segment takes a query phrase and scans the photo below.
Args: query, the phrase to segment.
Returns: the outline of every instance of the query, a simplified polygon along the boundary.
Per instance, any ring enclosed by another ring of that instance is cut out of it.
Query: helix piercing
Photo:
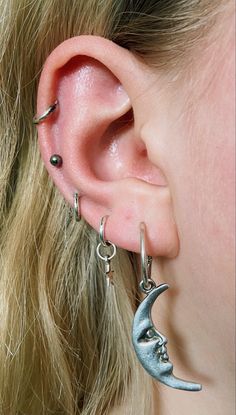
[[[73,210],[75,222],[76,220],[77,222],[81,220],[81,216],[80,209],[79,200],[80,196],[78,192],[75,192],[74,195],[74,206]]]
[[[62,157],[60,155],[56,154],[55,154],[51,156],[50,159],[50,163],[55,167],[60,167],[62,164]]]
[[[33,124],[37,125],[38,124],[44,121],[50,114],[54,112],[59,103],[57,99],[53,104],[49,106],[47,110],[41,115],[37,117],[36,115],[33,119]]]

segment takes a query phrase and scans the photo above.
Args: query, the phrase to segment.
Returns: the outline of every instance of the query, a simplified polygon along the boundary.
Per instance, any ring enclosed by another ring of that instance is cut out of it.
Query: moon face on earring
[[[203,388],[200,384],[193,382],[189,382],[175,377],[173,373],[173,365],[169,360],[166,346],[167,342],[167,338],[158,331],[154,326],[151,316],[151,310],[155,301],[160,294],[170,287],[166,284],[161,284],[150,291],[145,299],[140,304],[136,312],[133,323],[132,335],[132,339],[135,351],[140,362],[149,374],[159,381],[168,386],[178,389],[190,391],[199,391]]]

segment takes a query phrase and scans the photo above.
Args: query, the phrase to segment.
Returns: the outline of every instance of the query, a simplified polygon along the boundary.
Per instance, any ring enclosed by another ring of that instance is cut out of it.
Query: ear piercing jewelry
[[[79,222],[81,220],[81,216],[80,209],[79,200],[80,196],[78,192],[75,192],[73,196],[74,198],[74,205],[73,212],[75,221]]]
[[[57,107],[59,103],[57,99],[53,104],[48,107],[41,115],[37,117],[35,116],[33,119],[33,123],[36,125],[41,123],[47,119],[55,110]],[[60,155],[56,154],[55,154],[50,157],[50,163],[55,167],[61,167],[62,163],[62,158]]]
[[[107,283],[107,287],[110,287],[113,282],[113,272],[114,272],[111,268],[111,260],[116,254],[116,245],[111,242],[105,239],[105,225],[106,221],[109,216],[108,215],[104,216],[103,216],[100,222],[99,236],[100,242],[97,246],[97,247],[96,251],[98,256],[101,260],[105,262],[105,268],[104,272],[106,277]],[[110,255],[105,254],[101,251],[106,251],[107,249],[111,250]]]
[[[189,391],[200,391],[203,385],[193,382],[186,381],[176,377],[173,373],[173,365],[169,360],[166,346],[168,339],[157,330],[153,323],[151,315],[151,310],[154,303],[158,296],[168,289],[170,285],[164,284],[156,285],[151,276],[152,257],[146,255],[145,245],[146,233],[145,222],[140,222],[140,241],[141,263],[141,275],[140,290],[147,295],[139,306],[135,314],[132,329],[132,341],[137,356],[141,364],[152,377],[164,384],[172,388]],[[116,254],[116,246],[111,242],[105,239],[105,225],[108,215],[102,217],[100,223],[99,236],[100,242],[97,247],[96,251],[99,258],[106,263],[104,271],[106,278],[108,288],[113,282],[113,271],[111,268],[111,260]],[[52,113],[53,113],[58,105],[58,99],[39,117],[34,117],[33,123],[38,124],[42,122]],[[77,191],[74,194],[74,207],[73,209],[75,221],[79,221],[81,218],[79,207],[79,195]],[[62,156],[55,154],[50,157],[50,163],[54,166],[59,168],[62,164]],[[111,250],[110,255],[106,254],[107,249]]]
[[[37,117],[36,115],[33,119],[33,123],[37,125],[38,124],[44,121],[50,114],[54,112],[58,105],[58,100],[55,101],[55,102],[46,109],[44,113]]]
[[[73,195],[74,203],[73,207],[74,208],[70,207],[68,212],[67,223],[66,221],[67,227],[73,218],[77,222],[79,222],[81,220],[81,216],[79,200],[81,196],[78,192],[74,192]]]
[[[134,317],[132,332],[132,339],[134,348],[139,361],[149,374],[162,383],[173,388],[189,391],[199,391],[203,388],[200,384],[183,380],[174,376],[173,371],[173,365],[169,360],[166,346],[167,342],[167,338],[157,330],[154,326],[151,315],[152,306],[159,295],[169,288],[169,285],[164,283],[157,286],[151,277],[151,271],[152,257],[146,255],[145,246],[145,226],[144,222],[140,222],[141,266],[141,277],[140,288],[146,295],[145,299],[141,302]]]
[[[50,163],[55,167],[61,167],[63,160],[62,162],[62,157],[60,155],[56,154],[55,154],[51,156],[50,159]]]
[[[33,117],[33,122],[34,124],[38,124],[42,122],[48,118],[56,109],[59,103],[57,99],[53,104],[48,107],[45,112],[38,117]],[[74,192],[74,205],[73,212],[75,221],[80,221],[81,217],[79,206],[79,196],[78,192]],[[61,156],[57,154],[53,154],[50,158],[50,163],[55,167],[61,167],[63,161]]]

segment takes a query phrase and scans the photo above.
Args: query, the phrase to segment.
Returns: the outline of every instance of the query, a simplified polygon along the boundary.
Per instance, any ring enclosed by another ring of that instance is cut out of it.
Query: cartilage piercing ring
[[[48,108],[44,113],[37,117],[36,115],[33,119],[33,124],[37,125],[38,124],[44,121],[50,114],[54,112],[59,103],[58,104],[58,100],[56,100],[53,104],[48,107]]]

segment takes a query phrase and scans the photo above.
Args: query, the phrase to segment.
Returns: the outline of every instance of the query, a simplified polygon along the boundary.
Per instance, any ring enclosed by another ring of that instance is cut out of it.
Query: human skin
[[[38,106],[39,115],[57,95],[60,105],[59,114],[38,127],[40,150],[50,175],[67,201],[73,205],[73,191],[78,188],[82,192],[81,211],[84,218],[98,231],[101,216],[110,214],[106,226],[106,238],[123,248],[139,253],[138,222],[145,221],[148,233],[148,254],[153,255],[153,278],[157,283],[167,282],[171,288],[159,298],[153,308],[153,320],[158,330],[168,338],[168,353],[176,376],[203,384],[203,391],[195,393],[178,391],[154,382],[155,414],[162,415],[233,415],[234,375],[234,224],[234,116],[234,15],[232,2],[220,18],[215,28],[193,51],[183,71],[169,73],[145,67],[127,51],[111,43],[89,37],[74,38],[59,46],[46,61],[39,85]],[[126,128],[119,130],[117,120],[126,114],[132,106],[134,115],[134,126],[127,123]],[[62,155],[63,165],[61,169],[50,166],[49,159],[53,153]],[[82,58],[80,54],[97,59],[103,66]],[[120,80],[121,86],[110,76],[111,71]],[[72,58],[77,58],[69,65],[65,64]],[[125,414],[123,407],[120,413]]]
[[[162,127],[165,132],[163,143],[163,153],[169,156],[161,159],[165,167],[165,172],[171,191],[176,222],[179,233],[180,247],[178,256],[172,260],[164,258],[154,261],[153,273],[157,281],[169,283],[171,287],[166,296],[162,295],[162,302],[154,310],[154,320],[169,339],[168,350],[170,358],[174,363],[175,373],[184,378],[200,382],[203,386],[202,392],[191,394],[174,391],[159,385],[155,389],[157,414],[188,415],[234,415],[235,361],[235,343],[234,339],[235,315],[235,292],[234,288],[235,264],[235,64],[234,12],[224,15],[222,26],[215,27],[218,32],[217,41],[211,43],[210,39],[204,50],[194,57],[191,67],[173,85],[176,99],[168,101],[168,115],[162,122]],[[155,118],[155,99],[150,109],[150,123],[146,130],[160,131],[161,120]],[[149,142],[149,147],[155,163],[155,133]]]
[[[154,414],[163,415],[233,415],[235,411],[235,300],[235,118],[235,56],[234,13],[228,13],[222,20],[222,26],[215,29],[216,40],[212,42],[210,36],[204,49],[194,55],[188,69],[170,84],[169,99],[165,98],[166,104],[160,117],[155,98],[157,91],[153,90],[153,98],[145,102],[146,114],[150,115],[142,134],[153,163],[164,169],[167,182],[171,189],[173,207],[180,243],[179,252],[175,259],[159,258],[153,260],[152,275],[156,283],[168,282],[170,288],[153,307],[153,320],[156,326],[168,339],[168,353],[174,365],[174,373],[179,377],[201,383],[203,388],[200,392],[187,392],[175,390],[154,381]],[[157,145],[157,133],[163,138],[161,150]],[[117,410],[114,415],[125,413],[123,408],[121,412]]]

